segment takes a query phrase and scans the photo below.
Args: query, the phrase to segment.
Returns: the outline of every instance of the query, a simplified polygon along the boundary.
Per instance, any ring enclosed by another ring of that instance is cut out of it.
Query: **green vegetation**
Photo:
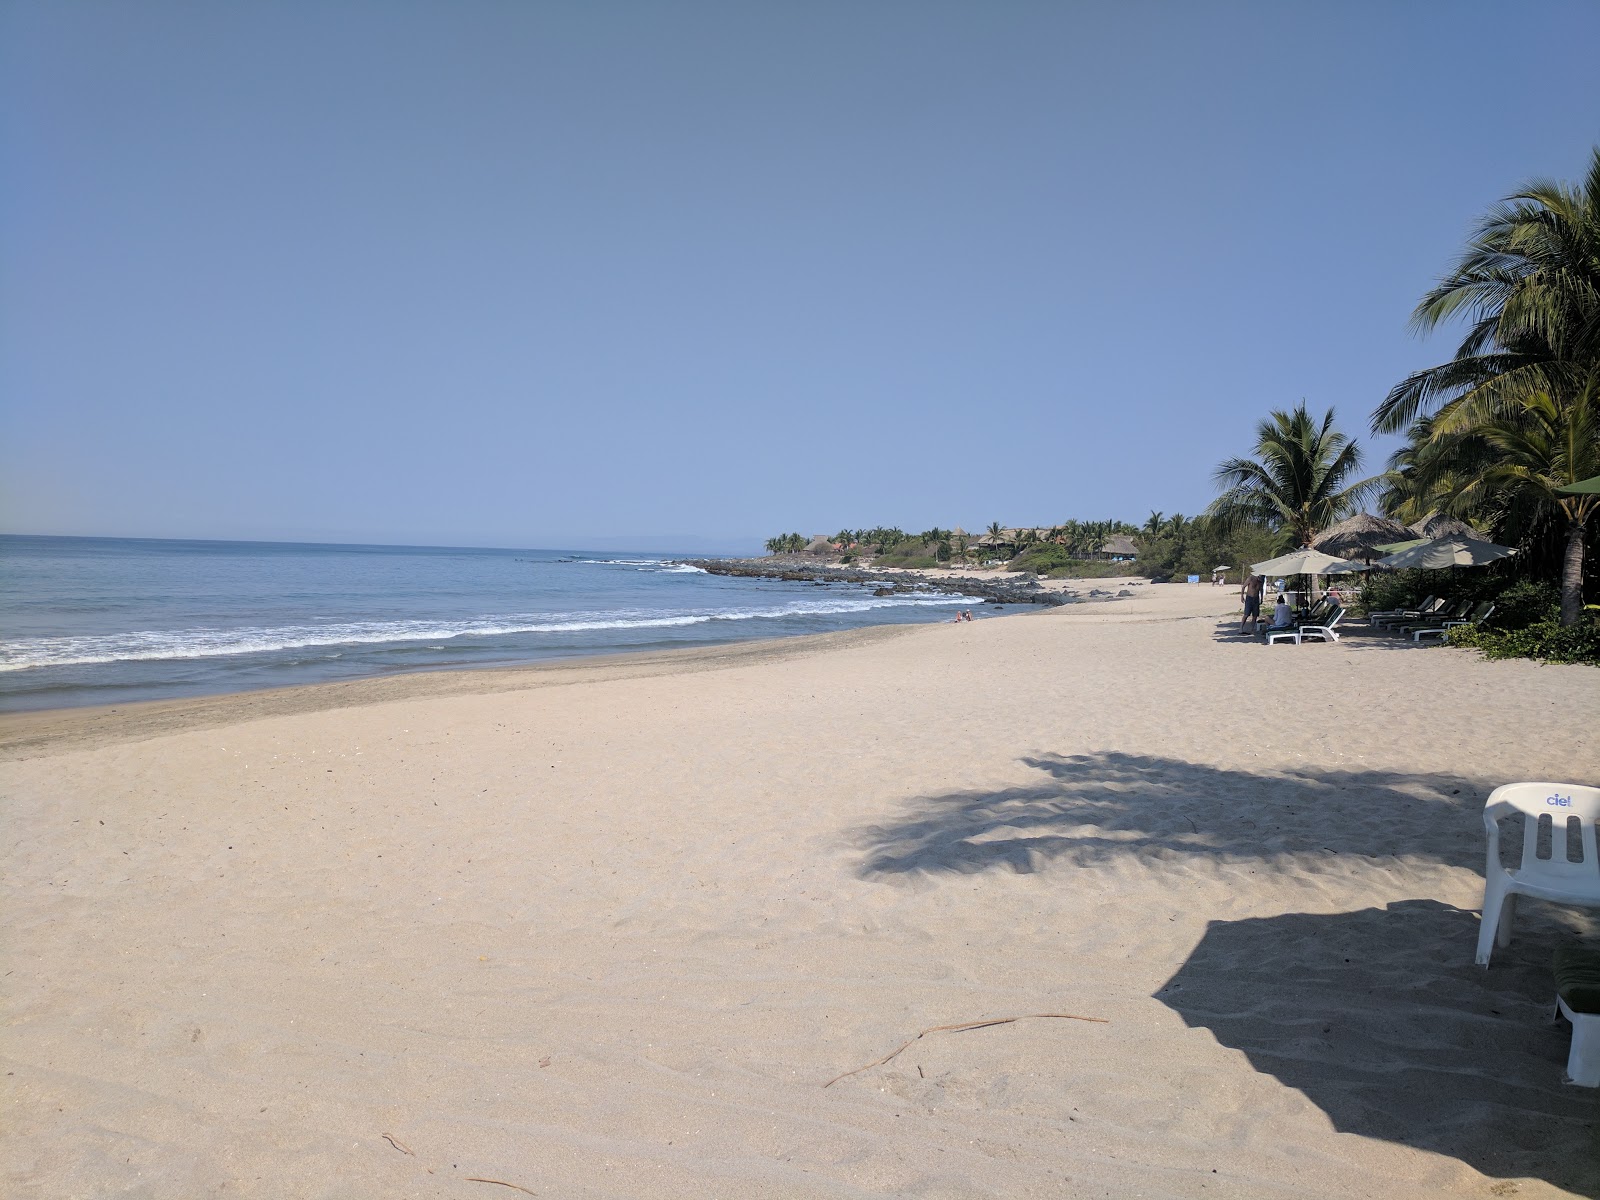
[[[1283,552],[1309,543],[1316,534],[1351,514],[1378,485],[1376,479],[1355,480],[1362,459],[1358,444],[1333,428],[1334,414],[1330,408],[1319,423],[1312,419],[1303,402],[1291,412],[1275,411],[1258,425],[1255,458],[1233,458],[1221,464],[1214,477],[1225,489],[1206,513],[1225,530],[1254,527],[1278,532],[1278,549]]]
[[[1483,626],[1453,630],[1450,642],[1477,647],[1489,656],[1600,663],[1600,612],[1583,604],[1585,585],[1595,585],[1595,562],[1586,556],[1586,533],[1600,507],[1600,496],[1565,493],[1563,488],[1600,474],[1600,147],[1595,148],[1582,186],[1535,182],[1488,212],[1456,265],[1417,305],[1411,324],[1424,332],[1460,317],[1470,326],[1451,361],[1415,373],[1395,387],[1378,406],[1371,423],[1375,433],[1406,433],[1407,442],[1375,480],[1355,480],[1360,461],[1357,445],[1334,429],[1331,409],[1318,425],[1304,408],[1274,413],[1258,427],[1255,458],[1225,461],[1215,476],[1223,491],[1208,514],[1230,532],[1251,528],[1273,535],[1275,551],[1305,545],[1376,491],[1381,509],[1395,520],[1414,523],[1438,514],[1459,519],[1519,553],[1483,568],[1374,574],[1362,592],[1368,609],[1412,607],[1429,593],[1455,600],[1493,600],[1497,607]]]
[[[1158,580],[1198,575],[1202,580],[1209,580],[1213,568],[1222,564],[1234,569],[1229,576],[1235,583],[1240,580],[1239,570],[1276,552],[1279,535],[1276,531],[1247,524],[1229,526],[1210,517],[1187,519],[1180,514],[1165,520],[1158,533],[1141,538],[1137,573]]]
[[[1253,454],[1222,462],[1214,475],[1221,493],[1200,518],[1152,512],[1141,527],[1118,521],[1071,521],[1048,528],[1010,528],[997,521],[976,538],[935,527],[913,536],[896,527],[839,531],[832,542],[837,551],[885,565],[921,567],[994,563],[1056,577],[1140,574],[1157,580],[1210,573],[1221,563],[1237,568],[1306,544],[1371,500],[1396,521],[1414,524],[1440,515],[1458,519],[1519,553],[1487,567],[1373,575],[1361,597],[1370,609],[1410,607],[1428,594],[1496,603],[1494,616],[1481,627],[1455,630],[1451,643],[1476,646],[1491,655],[1600,663],[1600,609],[1582,602],[1597,573],[1585,543],[1600,497],[1562,490],[1600,473],[1600,146],[1581,185],[1534,182],[1488,212],[1453,269],[1418,303],[1411,324],[1424,332],[1461,317],[1470,327],[1452,359],[1402,380],[1379,404],[1371,422],[1374,433],[1405,433],[1407,442],[1378,477],[1362,478],[1359,444],[1336,428],[1333,409],[1314,419],[1303,401],[1293,409],[1272,411],[1256,427]],[[802,551],[809,543],[796,533],[768,541],[772,553]],[[1116,537],[1136,538],[1137,561],[1109,561],[1128,552]]]
[[[798,533],[789,533],[768,539],[764,544],[767,551],[772,554],[795,553],[802,551],[808,544],[808,539]]]
[[[1452,645],[1478,648],[1490,659],[1523,657],[1559,663],[1584,663],[1600,666],[1600,626],[1593,622],[1572,626],[1564,625],[1553,618],[1518,629],[1503,631],[1462,626],[1450,631],[1449,640]]]
[[[1471,324],[1451,361],[1416,373],[1392,389],[1372,418],[1375,432],[1407,432],[1409,445],[1391,459],[1385,510],[1402,515],[1435,510],[1470,521],[1496,539],[1518,547],[1528,576],[1561,580],[1560,624],[1571,629],[1582,625],[1587,528],[1598,507],[1595,496],[1562,496],[1557,489],[1600,473],[1600,147],[1595,148],[1582,186],[1535,181],[1488,213],[1452,271],[1423,298],[1412,316],[1413,327],[1427,331],[1460,316]]]
[[[887,555],[880,556],[874,560],[873,566],[890,567],[916,570],[933,568],[943,565],[936,556],[911,551],[903,552],[898,551]]]

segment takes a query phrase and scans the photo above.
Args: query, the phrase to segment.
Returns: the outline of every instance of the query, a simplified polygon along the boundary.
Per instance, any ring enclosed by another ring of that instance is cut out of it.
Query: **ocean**
[[[802,583],[711,575],[660,554],[22,536],[0,534],[0,711],[17,711],[235,692],[410,671],[518,664],[563,657],[650,650],[809,634],[880,624],[943,621],[971,600],[928,594],[873,596],[872,585]]]

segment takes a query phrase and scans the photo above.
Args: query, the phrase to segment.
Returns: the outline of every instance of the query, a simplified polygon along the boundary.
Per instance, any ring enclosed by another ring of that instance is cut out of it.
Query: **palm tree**
[[[1481,419],[1459,434],[1433,435],[1418,456],[1412,481],[1414,492],[1439,502],[1440,509],[1453,515],[1480,515],[1511,509],[1524,529],[1554,518],[1564,524],[1565,541],[1561,580],[1561,625],[1578,625],[1583,609],[1582,587],[1587,525],[1600,508],[1600,498],[1592,494],[1563,495],[1559,489],[1600,474],[1600,376],[1595,374],[1566,404],[1543,392],[1508,401],[1501,412]]]
[[[1434,415],[1434,434],[1454,433],[1473,421],[1502,411],[1513,412],[1521,401],[1543,393],[1564,404],[1600,369],[1600,146],[1593,148],[1588,173],[1580,188],[1546,180],[1531,183],[1489,212],[1452,272],[1424,296],[1412,316],[1412,327],[1426,332],[1457,316],[1466,316],[1472,324],[1452,361],[1415,373],[1393,389],[1372,417],[1373,432],[1400,432],[1421,416]]]
[[[1161,511],[1153,510],[1143,525],[1140,531],[1149,536],[1156,536],[1161,532],[1164,526],[1164,515]]]
[[[1315,422],[1303,402],[1291,412],[1275,411],[1258,425],[1255,458],[1232,458],[1221,464],[1213,476],[1223,492],[1206,511],[1224,534],[1246,525],[1278,530],[1291,548],[1308,545],[1316,533],[1351,513],[1380,482],[1375,479],[1353,480],[1361,465],[1359,445],[1333,428],[1334,413],[1331,407],[1319,423]]]

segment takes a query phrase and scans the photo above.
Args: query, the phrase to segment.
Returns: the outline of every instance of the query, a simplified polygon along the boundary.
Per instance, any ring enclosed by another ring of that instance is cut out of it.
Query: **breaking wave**
[[[692,626],[709,623],[772,620],[855,613],[894,607],[960,605],[971,601],[960,596],[917,593],[888,596],[832,596],[771,606],[674,611],[644,610],[495,615],[461,620],[366,621],[257,627],[151,630],[102,635],[25,638],[0,642],[0,671],[140,661],[198,659],[269,653],[304,648],[439,642],[466,639]],[[682,567],[670,567],[665,570],[678,573]]]

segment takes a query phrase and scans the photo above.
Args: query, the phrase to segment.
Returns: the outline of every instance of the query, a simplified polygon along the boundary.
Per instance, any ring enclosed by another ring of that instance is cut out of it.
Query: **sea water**
[[[0,712],[232,692],[407,671],[514,664],[558,657],[650,650],[823,632],[869,625],[949,619],[969,599],[935,594],[872,595],[873,584],[816,584],[712,575],[663,555],[353,545],[0,536]]]

